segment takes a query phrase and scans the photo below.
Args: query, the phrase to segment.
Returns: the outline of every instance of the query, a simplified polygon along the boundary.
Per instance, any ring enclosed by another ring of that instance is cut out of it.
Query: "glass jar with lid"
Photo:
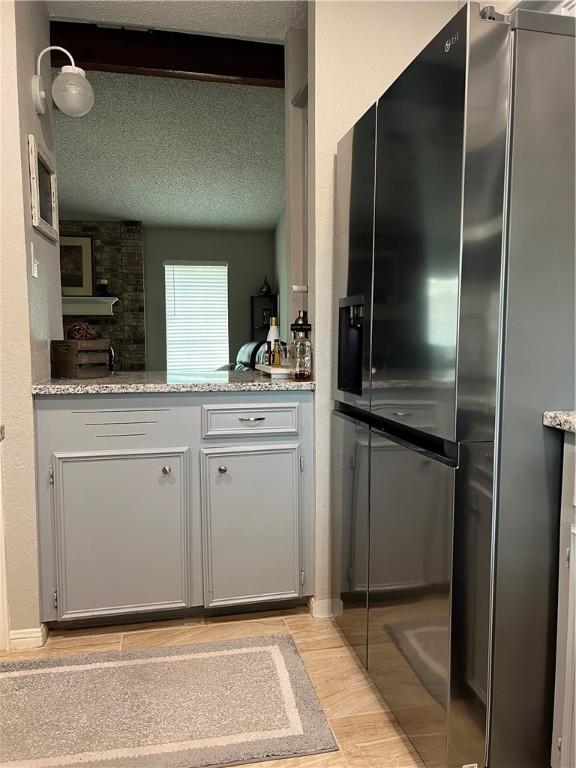
[[[291,326],[293,334],[293,340],[291,345],[290,356],[292,373],[295,380],[305,381],[312,379],[312,344],[308,337],[311,327],[308,321],[306,311],[300,310],[297,318]]]

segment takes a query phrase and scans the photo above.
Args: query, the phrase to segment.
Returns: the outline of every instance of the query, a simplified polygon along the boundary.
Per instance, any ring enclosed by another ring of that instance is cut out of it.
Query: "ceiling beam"
[[[282,45],[175,32],[118,28],[71,22],[51,21],[50,26],[51,45],[61,46],[70,51],[77,65],[87,70],[198,80],[234,84],[284,88],[284,49]],[[58,51],[52,51],[52,66],[59,67],[69,63],[68,57]]]

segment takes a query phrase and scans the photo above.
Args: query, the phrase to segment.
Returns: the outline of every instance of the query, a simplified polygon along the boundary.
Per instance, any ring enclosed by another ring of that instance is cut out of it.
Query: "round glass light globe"
[[[86,78],[84,70],[74,66],[64,66],[52,83],[52,94],[54,102],[62,112],[71,117],[80,117],[85,115],[91,110],[94,103],[94,95],[92,87]]]

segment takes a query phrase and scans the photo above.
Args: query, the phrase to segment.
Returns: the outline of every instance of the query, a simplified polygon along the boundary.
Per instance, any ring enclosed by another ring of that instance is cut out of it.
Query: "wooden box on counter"
[[[98,378],[110,375],[111,351],[110,340],[105,338],[85,340],[51,340],[51,378],[83,379]]]

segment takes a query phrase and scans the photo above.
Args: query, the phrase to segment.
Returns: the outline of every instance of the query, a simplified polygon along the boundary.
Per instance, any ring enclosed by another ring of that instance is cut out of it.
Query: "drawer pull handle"
[[[165,475],[170,475],[172,471],[172,470],[171,466],[167,465],[166,465],[162,467],[162,473]]]
[[[394,416],[402,418],[403,417],[411,417],[413,413],[409,412],[400,411],[396,411],[392,413]]]
[[[223,465],[219,465],[221,466],[218,466],[218,472],[221,474],[225,474],[227,471],[227,466]]]
[[[239,416],[239,421],[244,422],[249,422],[253,423],[256,422],[260,422],[266,420],[266,417],[261,416],[255,417],[257,416],[246,417],[248,416],[241,416],[240,418]]]

